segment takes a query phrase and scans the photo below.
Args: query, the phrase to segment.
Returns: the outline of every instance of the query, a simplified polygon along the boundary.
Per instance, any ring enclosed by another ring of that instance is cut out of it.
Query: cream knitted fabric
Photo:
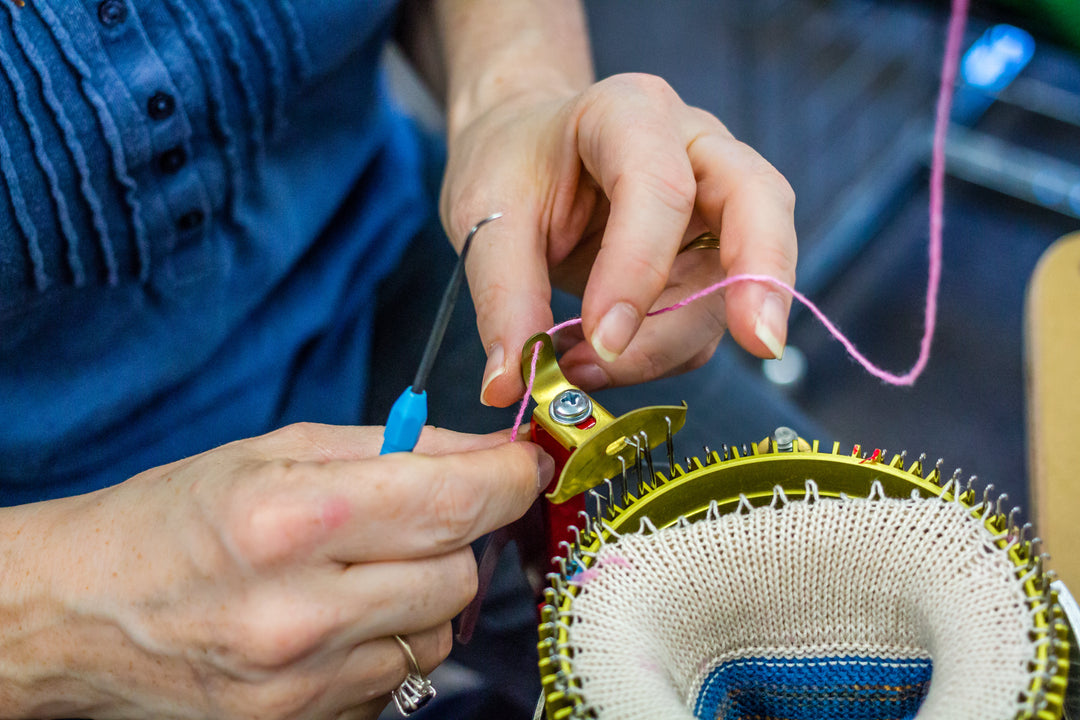
[[[749,663],[784,670],[786,662],[806,673],[841,671],[843,663],[870,663],[885,688],[892,668],[933,667],[927,693],[924,681],[914,701],[920,719],[1008,720],[1016,716],[1022,691],[1031,683],[1026,662],[1034,656],[1031,617],[1015,568],[982,523],[961,505],[938,499],[894,499],[878,497],[785,502],[665,528],[654,533],[626,534],[602,546],[591,569],[570,580],[582,587],[572,606],[569,642],[585,705],[603,719],[688,719],[703,711],[701,691],[718,677],[717,671]],[[708,717],[724,717],[724,698]]]

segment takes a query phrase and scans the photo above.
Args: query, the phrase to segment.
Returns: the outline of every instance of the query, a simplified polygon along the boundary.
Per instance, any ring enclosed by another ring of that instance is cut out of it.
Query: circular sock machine
[[[683,426],[687,406],[647,407],[616,418],[561,375],[549,335],[539,333],[526,343],[521,369],[528,380],[536,353],[531,437],[555,457],[558,471],[547,493],[511,532],[539,599],[539,662],[543,688],[537,718],[768,720],[936,718],[990,720],[1077,718],[1077,696],[1076,603],[1046,564],[1040,541],[1001,496],[920,457],[807,442],[785,427],[760,442],[728,447],[676,461],[673,436]]]

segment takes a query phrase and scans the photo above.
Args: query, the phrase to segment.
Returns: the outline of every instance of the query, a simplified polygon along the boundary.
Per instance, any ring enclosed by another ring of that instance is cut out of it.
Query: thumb
[[[552,326],[551,291],[544,243],[534,221],[530,223],[525,213],[507,213],[496,223],[492,223],[474,238],[467,262],[467,272],[471,293],[477,313],[477,327],[488,358],[481,387],[481,402],[488,406],[506,407],[520,398],[525,389],[520,370],[521,349],[526,340],[534,334]]]

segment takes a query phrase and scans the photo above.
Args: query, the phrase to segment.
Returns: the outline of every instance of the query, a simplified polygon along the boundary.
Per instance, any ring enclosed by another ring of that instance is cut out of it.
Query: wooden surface
[[[1080,236],[1080,232],[1061,238],[1045,252],[1034,272],[1028,290],[1026,313],[1026,329],[1029,448],[1031,501],[1036,534],[1043,538],[1045,550],[1052,556],[1051,565],[1075,595],[1080,586]]]

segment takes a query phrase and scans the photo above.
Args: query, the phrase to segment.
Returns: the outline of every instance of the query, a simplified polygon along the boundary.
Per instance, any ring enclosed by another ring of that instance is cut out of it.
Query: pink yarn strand
[[[930,185],[929,230],[929,260],[927,294],[924,315],[924,334],[921,341],[919,357],[909,373],[911,377],[910,384],[921,374],[928,362],[936,323],[938,295],[943,261],[942,257],[944,201],[945,147],[955,85],[970,0],[953,0],[940,81],[936,112],[933,142]]]
[[[547,334],[552,335],[565,328],[580,324],[583,320],[579,317],[567,320],[552,327]]]
[[[733,284],[743,282],[757,282],[769,284],[786,291],[808,308],[827,330],[867,372],[888,384],[896,386],[912,386],[927,366],[936,325],[939,289],[943,262],[942,247],[944,204],[945,147],[955,83],[970,0],[953,0],[948,28],[935,116],[931,167],[929,211],[928,276],[924,313],[924,329],[917,358],[911,369],[902,374],[895,374],[881,368],[868,359],[810,299],[784,282],[767,275],[743,274],[732,276],[701,290],[674,304],[648,313],[650,317],[679,309]],[[535,378],[540,342],[534,346],[530,374],[511,434],[512,440],[516,438],[530,399]],[[552,334],[564,328],[581,323],[580,317],[556,324],[547,334]]]
[[[533,345],[530,374],[527,383],[526,390],[521,402],[513,425],[511,431],[511,442],[516,441],[530,398],[535,380],[538,358],[542,343],[538,342]],[[564,327],[567,323],[561,323]],[[547,334],[555,331],[554,329]]]

